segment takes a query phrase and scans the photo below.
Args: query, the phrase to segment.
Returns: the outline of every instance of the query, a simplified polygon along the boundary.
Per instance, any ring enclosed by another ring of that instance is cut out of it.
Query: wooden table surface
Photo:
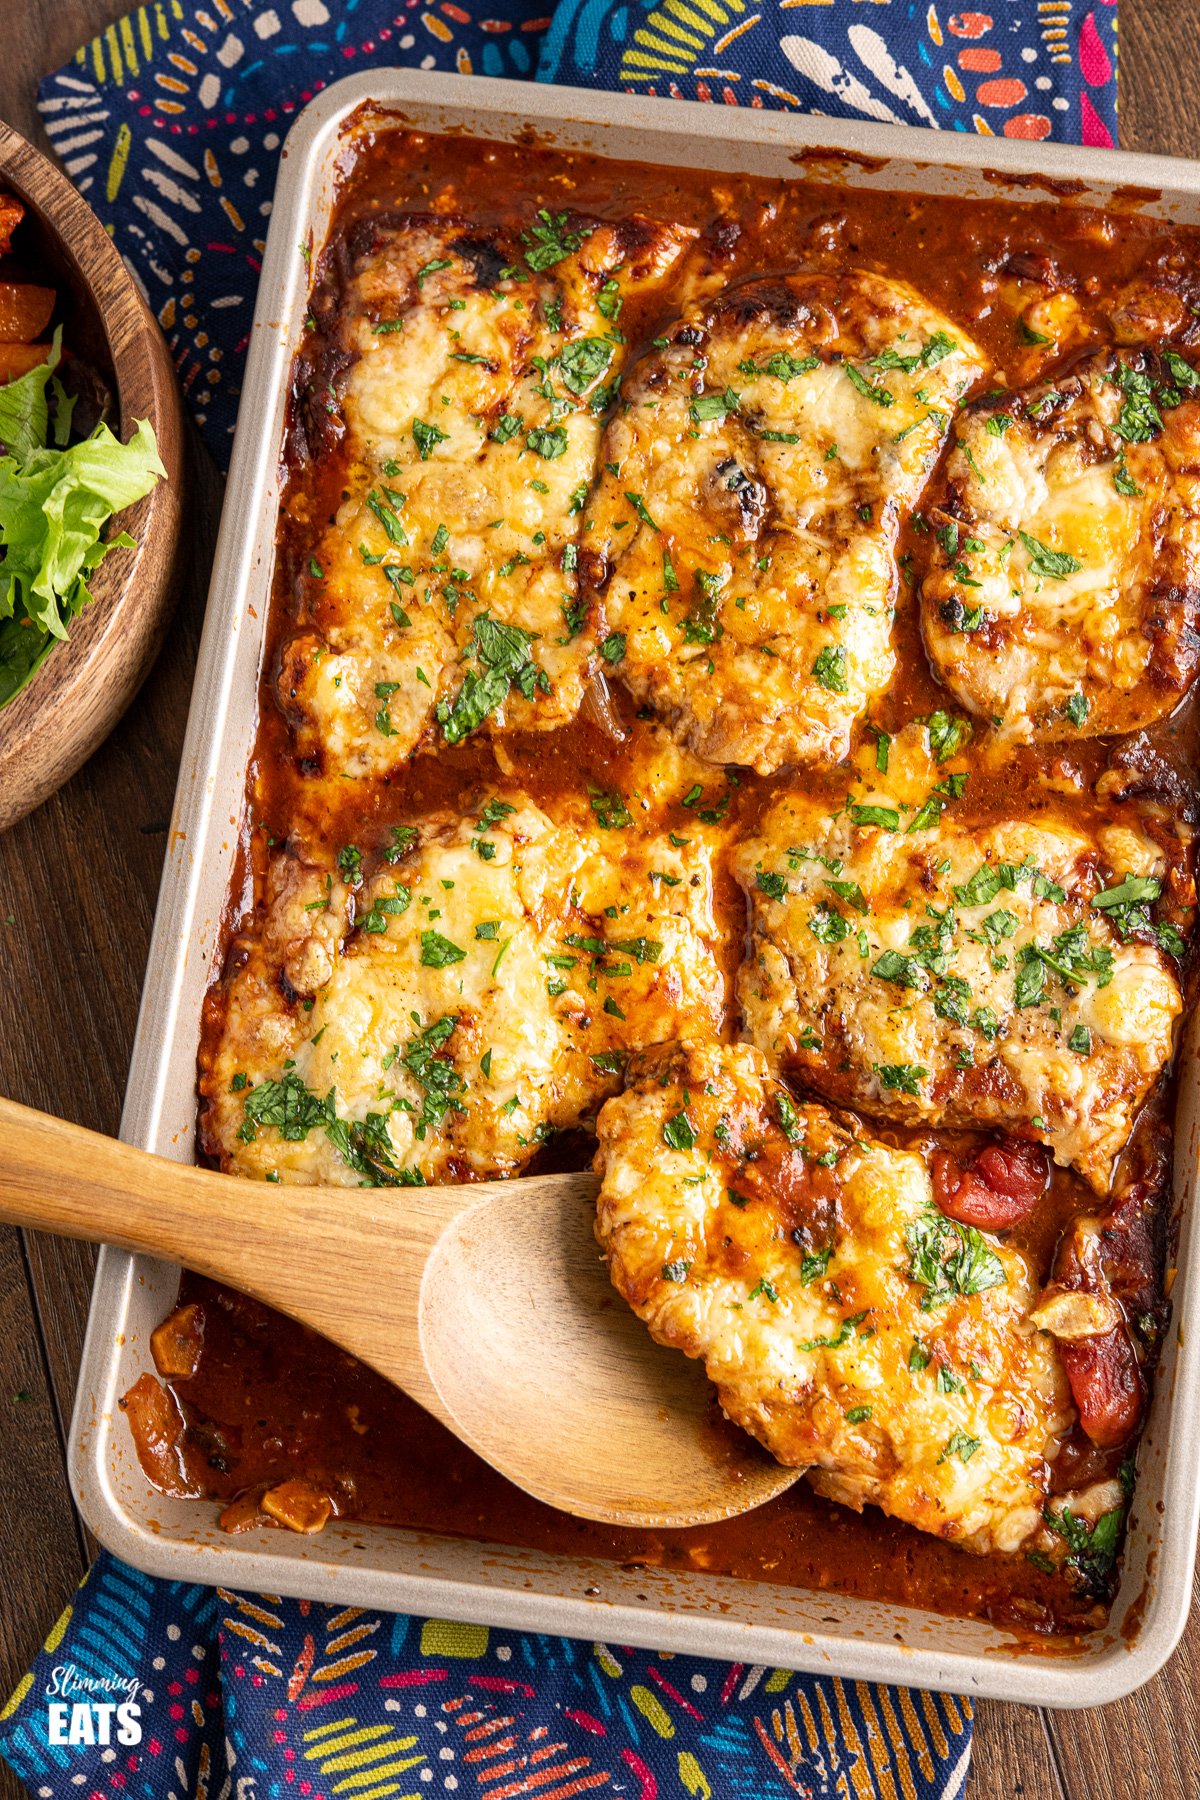
[[[221,499],[220,481],[202,449],[193,442],[175,624],[151,677],[123,723],[82,772],[42,809],[0,839],[0,1093],[102,1131],[117,1130]],[[86,1566],[92,1545],[71,1504],[65,1473],[64,1448],[87,1309],[94,1256],[87,1248],[0,1227],[0,1704],[28,1664]],[[1058,1714],[988,1702],[979,1706],[970,1800],[1102,1800],[1179,1800],[1200,1794],[1200,1611],[1196,1606],[1185,1641],[1166,1671],[1131,1698],[1107,1709]],[[1180,155],[1193,153],[1200,102],[1200,0],[1121,0],[1121,147]],[[131,0],[3,0],[6,51],[0,65],[0,117],[45,148],[34,105],[36,80],[127,9]],[[0,1800],[17,1800],[25,1792],[0,1762]]]

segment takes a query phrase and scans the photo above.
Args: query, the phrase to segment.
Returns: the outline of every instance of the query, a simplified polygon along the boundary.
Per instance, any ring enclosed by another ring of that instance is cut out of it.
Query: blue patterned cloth
[[[958,10],[907,0],[718,0],[560,0],[542,48],[537,79],[739,106],[763,107],[1037,140],[1052,138],[1112,147],[1116,141],[1116,14],[1115,5],[991,0],[990,11]]]
[[[156,1582],[103,1555],[0,1719],[0,1750],[38,1800],[447,1800],[860,1800],[879,1794],[918,1800],[959,1800],[969,1771],[970,1702],[823,1677],[444,1622]]]
[[[228,461],[280,146],[295,113],[320,89],[352,70],[396,65],[608,87],[736,105],[803,110],[1015,136],[1111,144],[1116,132],[1116,6],[1075,0],[992,0],[992,11],[957,11],[909,0],[740,0],[562,0],[551,22],[553,0],[177,0],[151,0],[94,40],[39,86],[39,107],[55,150],[135,270],[169,341],[187,400],[216,459]]]
[[[228,464],[281,143],[302,106],[335,80],[363,68],[396,66],[532,80],[553,0],[408,0],[151,0],[78,51],[74,60],[40,82],[37,105],[55,151],[132,266],[170,344],[186,399],[218,464]]]

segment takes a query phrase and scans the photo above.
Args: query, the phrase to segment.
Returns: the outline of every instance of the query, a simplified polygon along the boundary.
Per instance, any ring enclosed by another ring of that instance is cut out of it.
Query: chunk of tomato
[[[1124,1324],[1100,1336],[1059,1342],[1058,1348],[1083,1430],[1094,1444],[1103,1447],[1117,1446],[1133,1435],[1139,1424],[1144,1402],[1144,1386],[1134,1347]]]
[[[1000,1230],[1010,1227],[1030,1214],[1047,1188],[1050,1170],[1049,1159],[1042,1146],[1016,1139],[1003,1139],[985,1147],[963,1163],[946,1151],[935,1152],[930,1163],[936,1205],[949,1218],[981,1229]]]

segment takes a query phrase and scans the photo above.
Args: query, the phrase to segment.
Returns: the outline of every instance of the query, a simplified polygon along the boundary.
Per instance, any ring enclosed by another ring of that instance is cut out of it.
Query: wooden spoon
[[[762,1504],[798,1478],[721,1418],[701,1366],[657,1345],[612,1288],[591,1230],[596,1176],[573,1173],[463,1186],[392,1189],[272,1185],[175,1163],[0,1099],[0,1220],[162,1257],[229,1284],[315,1328],[404,1390],[509,1480],[559,1510],[622,1526],[679,1527],[716,1521]]]

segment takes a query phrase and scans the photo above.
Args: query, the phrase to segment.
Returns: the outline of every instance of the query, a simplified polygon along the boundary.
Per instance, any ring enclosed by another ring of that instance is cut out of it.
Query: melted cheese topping
[[[824,1095],[897,1121],[1020,1128],[1104,1192],[1141,1103],[1169,1059],[1182,997],[1171,963],[1146,932],[1124,942],[1111,913],[1092,902],[1132,871],[1110,864],[1100,842],[1066,823],[1009,818],[984,825],[957,822],[951,769],[939,768],[911,730],[893,744],[888,780],[866,773],[837,812],[796,788],[780,795],[732,865],[752,910],[752,952],[738,975],[738,991],[749,1039]]]
[[[807,275],[737,286],[673,325],[637,363],[623,387],[623,406],[607,426],[582,552],[589,590],[603,605],[607,657],[636,697],[651,706],[690,749],[712,761],[748,763],[764,774],[791,762],[843,756],[854,720],[893,675],[891,632],[897,530],[935,461],[959,396],[983,371],[981,352],[910,289],[864,272],[838,277]]]
[[[1200,402],[1188,396],[1198,379],[1184,359],[1107,351],[1086,358],[1070,376],[974,405],[961,421],[932,521],[928,567],[921,593],[925,642],[939,674],[962,702],[1024,739],[1130,732],[1172,711],[1195,677],[1200,636]],[[1185,373],[1185,385],[1176,385],[1172,367]]]
[[[1014,1550],[1040,1528],[1048,1462],[1074,1414],[1053,1341],[1028,1323],[1035,1281],[1026,1257],[992,1237],[939,1224],[925,1161],[848,1129],[820,1106],[795,1102],[773,1082],[759,1051],[694,1040],[638,1059],[625,1094],[607,1103],[599,1118],[597,1238],[607,1254],[614,1284],[659,1340],[703,1360],[727,1414],[787,1464],[807,1469],[822,1492],[857,1508],[872,1501],[894,1516],[976,1551]],[[966,1243],[974,1274],[949,1285],[935,1271]]]
[[[538,243],[467,231],[460,220],[414,217],[376,224],[356,259],[343,336],[353,362],[342,399],[353,462],[346,497],[329,529],[317,537],[301,586],[305,619],[281,657],[278,692],[304,758],[356,776],[386,774],[420,745],[458,741],[486,722],[491,729],[555,729],[577,712],[594,644],[577,597],[575,534],[594,468],[602,418],[621,368],[625,345],[615,323],[626,295],[668,271],[687,234],[641,221],[569,229],[562,214],[544,251],[558,258],[542,268]]]
[[[225,994],[224,1028],[203,1080],[206,1138],[227,1169],[300,1182],[346,1183],[483,1178],[519,1170],[554,1132],[581,1123],[618,1086],[628,1051],[704,1017],[716,1029],[725,995],[714,961],[710,852],[702,833],[680,846],[650,830],[561,828],[520,794],[490,798],[471,819],[430,819],[411,849],[401,833],[398,858],[361,880],[354,866],[339,872],[277,856],[270,869],[265,920],[243,939]]]

